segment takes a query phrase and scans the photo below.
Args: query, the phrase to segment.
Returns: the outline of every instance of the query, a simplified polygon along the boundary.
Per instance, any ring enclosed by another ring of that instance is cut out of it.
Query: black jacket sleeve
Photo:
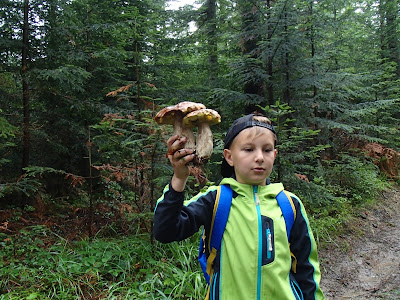
[[[293,269],[293,274],[303,294],[305,300],[317,299],[322,293],[319,286],[320,272],[316,245],[307,217],[304,207],[300,204],[300,200],[294,197],[291,198],[295,201],[296,213],[296,219],[293,225],[290,238],[290,245],[291,251],[295,258],[295,263]]]
[[[189,237],[198,231],[201,226],[204,225],[207,231],[212,218],[213,208],[215,200],[216,190],[211,189],[204,193],[199,194],[188,202],[188,204],[184,205],[184,192],[174,191],[170,183],[158,201],[154,214],[154,233],[155,239],[162,243],[166,243],[183,240]]]

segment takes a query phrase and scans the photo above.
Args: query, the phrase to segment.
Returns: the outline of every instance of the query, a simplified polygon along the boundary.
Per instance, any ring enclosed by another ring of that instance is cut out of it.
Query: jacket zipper
[[[262,231],[261,213],[259,204],[260,204],[259,198],[258,195],[258,188],[257,186],[253,186],[253,194],[257,212],[258,222],[258,260],[257,281],[257,300],[261,299],[261,275],[262,255],[262,235],[263,229]]]
[[[271,259],[271,257],[273,249],[272,240],[272,236],[270,228],[268,227],[266,230],[267,249],[267,259]],[[269,224],[266,225],[269,226]]]

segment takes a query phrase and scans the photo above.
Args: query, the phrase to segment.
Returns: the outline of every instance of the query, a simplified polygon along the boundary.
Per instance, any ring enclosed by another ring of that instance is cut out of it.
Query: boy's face
[[[256,126],[245,129],[238,134],[233,141],[229,149],[224,149],[224,156],[229,165],[234,167],[236,178],[236,180],[240,183],[255,185],[266,185],[266,180],[271,174],[274,162],[277,152],[274,146],[275,138],[273,132],[266,128]]]

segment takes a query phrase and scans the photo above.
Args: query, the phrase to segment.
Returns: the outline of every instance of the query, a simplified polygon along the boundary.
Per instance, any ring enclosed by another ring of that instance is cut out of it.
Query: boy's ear
[[[278,150],[275,148],[274,151],[274,158],[276,158]]]
[[[223,155],[225,159],[230,166],[233,166],[233,163],[231,154],[231,150],[229,149],[224,149]]]

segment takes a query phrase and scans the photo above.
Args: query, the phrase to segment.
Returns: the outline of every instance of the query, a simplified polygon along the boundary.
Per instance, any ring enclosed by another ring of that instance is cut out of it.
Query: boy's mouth
[[[257,172],[261,172],[265,171],[265,169],[261,167],[256,167],[252,169]]]

